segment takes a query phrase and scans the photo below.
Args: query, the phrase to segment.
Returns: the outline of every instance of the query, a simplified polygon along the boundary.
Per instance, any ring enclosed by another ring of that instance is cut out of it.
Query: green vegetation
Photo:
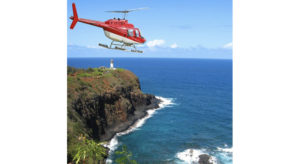
[[[123,144],[122,149],[121,151],[117,151],[114,153],[120,156],[116,159],[116,161],[115,162],[119,164],[137,164],[137,162],[135,160],[131,159],[132,155],[132,153],[128,151],[126,146],[124,145]]]
[[[116,70],[120,72],[125,71],[125,69],[121,68],[117,68]]]
[[[87,139],[82,135],[79,137],[80,143],[79,141],[76,147],[76,154],[73,159],[73,160],[76,164],[81,163],[88,163],[95,164],[107,157],[108,153],[107,154],[107,149],[103,146],[101,145],[104,143],[96,143],[95,141]]]
[[[94,72],[94,69],[89,67],[87,70],[87,72]]]
[[[79,70],[73,67],[69,67],[68,65],[67,70],[67,74],[73,74],[77,71]]]
[[[67,73],[69,75],[80,77],[100,77],[98,76],[103,77],[101,76],[109,77],[113,76],[116,73],[122,72],[126,70],[122,68],[118,68],[114,70],[103,67],[99,68],[96,68],[80,69],[68,66]]]
[[[108,91],[110,91],[117,87],[135,86],[139,86],[138,80],[136,76],[131,72],[127,70],[120,68],[118,68],[114,70],[103,67],[99,68],[77,69],[79,68],[69,67],[68,65],[68,72],[67,70],[68,76],[67,75],[68,79],[67,78],[68,84],[68,94],[69,96],[69,92],[73,92],[73,90],[77,91],[80,90],[90,88],[91,92],[98,94]]]

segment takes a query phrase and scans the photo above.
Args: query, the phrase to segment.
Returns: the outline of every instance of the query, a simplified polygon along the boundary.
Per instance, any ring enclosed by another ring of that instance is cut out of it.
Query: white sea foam
[[[225,144],[223,147],[217,147],[217,151],[216,154],[218,158],[219,159],[223,162],[221,163],[228,164],[232,164],[232,158],[233,148],[231,147],[227,147],[229,146]]]
[[[217,147],[217,150],[220,151],[227,153],[232,153],[233,151],[233,149],[232,148],[228,148],[224,147],[226,148]]]
[[[147,115],[144,117],[138,120],[131,126],[126,130],[122,132],[117,133],[110,141],[109,143],[104,145],[110,149],[109,154],[111,154],[116,150],[119,145],[118,141],[118,137],[132,132],[133,131],[134,131],[141,127],[146,121],[148,119],[153,116],[156,112],[158,110],[162,109],[166,107],[174,104],[173,99],[171,98],[166,98],[158,96],[155,97],[160,100],[162,101],[159,104],[159,108],[153,109],[151,109],[147,110]],[[112,163],[112,161],[110,158],[106,160],[106,163]]]
[[[198,149],[187,149],[182,152],[177,153],[176,156],[179,159],[187,163],[192,164],[190,163],[195,163],[199,161],[199,155],[204,154],[203,151],[202,151]]]
[[[190,164],[194,164],[198,163],[200,158],[198,157],[203,154],[208,154],[204,152],[206,151],[205,150],[195,149],[187,149],[182,152],[177,153],[176,156],[179,159],[185,163]],[[209,158],[209,162],[214,163],[212,164],[217,164],[217,160],[214,156],[211,156],[210,160]]]

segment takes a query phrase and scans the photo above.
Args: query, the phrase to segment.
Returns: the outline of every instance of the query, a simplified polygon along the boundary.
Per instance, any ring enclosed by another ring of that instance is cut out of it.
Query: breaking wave
[[[171,98],[166,98],[158,96],[155,97],[160,100],[162,101],[159,104],[159,108],[153,109],[151,109],[147,110],[147,115],[144,117],[138,120],[131,126],[126,130],[118,133],[112,138],[108,144],[104,145],[104,146],[109,148],[110,149],[109,152],[110,155],[116,150],[119,145],[118,141],[118,137],[124,135],[125,135],[134,131],[141,127],[146,121],[148,119],[152,117],[156,112],[156,111],[164,108],[171,105],[174,105],[173,99]],[[112,163],[112,161],[109,157],[106,161],[107,164]]]
[[[199,160],[199,156],[203,154],[207,154],[211,156],[210,162],[214,164],[232,164],[232,155],[233,151],[232,147],[228,147],[225,143],[224,147],[217,147],[217,149],[215,151],[209,152],[205,149],[187,149],[183,151],[176,154],[176,158],[180,160],[180,163],[179,161],[175,163],[194,164],[198,164]]]
[[[203,154],[209,154],[207,153],[206,153],[204,149],[203,150],[197,149],[187,149],[182,152],[180,152],[176,154],[176,158],[177,158],[183,162],[187,164],[198,164],[200,158],[198,157]],[[215,164],[217,164],[217,160],[216,157],[209,155],[212,157],[208,160],[212,163]]]
[[[227,153],[232,153],[233,152],[232,148],[222,148],[218,147],[217,150],[220,151]]]
[[[228,164],[232,164],[232,156],[233,150],[231,146],[231,148],[226,145],[222,148],[221,147],[217,147],[217,158],[221,160],[223,162],[221,163]]]

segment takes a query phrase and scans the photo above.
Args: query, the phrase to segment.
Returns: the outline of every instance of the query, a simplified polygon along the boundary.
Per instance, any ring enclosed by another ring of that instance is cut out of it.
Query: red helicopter
[[[110,46],[103,44],[99,43],[99,46],[110,49],[114,49],[119,50],[143,53],[143,51],[137,49],[135,45],[138,44],[143,44],[147,41],[146,40],[141,34],[139,29],[134,27],[134,25],[127,22],[129,21],[125,19],[127,13],[138,10],[147,9],[145,8],[133,9],[129,10],[117,11],[106,11],[109,12],[120,13],[124,13],[124,18],[122,19],[118,18],[110,19],[104,22],[91,20],[80,18],[78,18],[75,3],[72,3],[73,14],[74,15],[69,18],[73,21],[70,27],[70,30],[74,28],[77,22],[80,22],[103,28],[105,36],[112,40]],[[125,47],[130,47],[134,49],[129,50]]]

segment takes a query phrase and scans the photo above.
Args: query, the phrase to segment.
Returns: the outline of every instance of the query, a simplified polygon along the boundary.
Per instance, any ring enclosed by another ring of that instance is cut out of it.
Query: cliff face
[[[157,108],[159,101],[152,95],[142,93],[138,78],[131,72],[127,70],[121,69],[112,70],[103,68],[96,68],[84,70],[82,69],[68,68],[68,154],[71,153],[73,145],[76,143],[76,139],[81,133],[95,140],[102,141],[111,139],[115,133],[125,130],[138,119],[146,115],[146,110],[152,108]]]

